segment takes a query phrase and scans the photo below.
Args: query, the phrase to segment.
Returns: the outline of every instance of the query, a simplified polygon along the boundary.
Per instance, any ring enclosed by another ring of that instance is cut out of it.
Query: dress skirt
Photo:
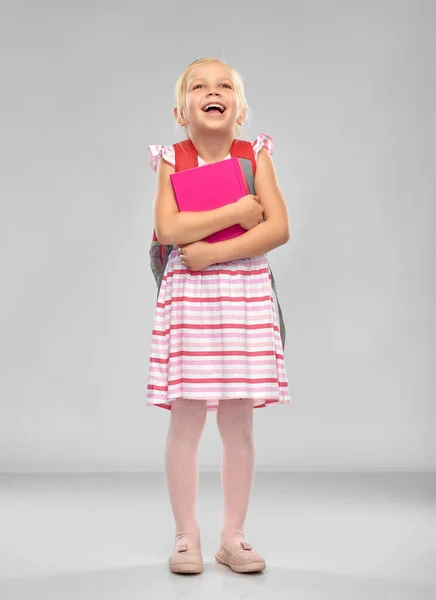
[[[239,398],[252,398],[254,408],[265,407],[271,403],[291,403],[276,309],[274,302],[267,255],[215,264],[201,271],[190,271],[181,261],[178,249],[174,248],[170,253],[157,300],[151,342],[147,395],[147,405],[170,409],[175,399],[206,400],[207,411],[217,410],[219,402]]]

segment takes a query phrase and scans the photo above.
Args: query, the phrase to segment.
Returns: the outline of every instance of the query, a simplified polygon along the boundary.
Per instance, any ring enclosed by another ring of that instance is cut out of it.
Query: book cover
[[[250,194],[249,187],[245,175],[238,158],[231,158],[218,162],[171,174],[170,177],[179,211],[184,212],[192,211],[197,212],[212,210],[237,201],[244,196]],[[213,243],[236,237],[247,231],[239,225],[235,225],[214,233],[204,239],[208,242]]]

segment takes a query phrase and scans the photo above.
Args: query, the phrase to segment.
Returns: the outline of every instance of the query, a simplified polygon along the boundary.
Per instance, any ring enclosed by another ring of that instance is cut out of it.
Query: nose
[[[207,95],[209,96],[213,94],[218,94],[219,96],[219,91],[216,91],[213,87],[208,93]]]

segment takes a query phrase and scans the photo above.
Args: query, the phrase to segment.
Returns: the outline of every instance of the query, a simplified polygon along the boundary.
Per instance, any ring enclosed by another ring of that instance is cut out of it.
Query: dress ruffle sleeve
[[[265,147],[271,156],[273,155],[274,145],[273,141],[271,137],[265,134],[261,133],[256,139],[253,143],[253,148],[255,155],[257,161],[259,151],[264,147]]]
[[[160,145],[149,145],[148,148],[148,155],[150,166],[155,173],[157,170],[159,160],[161,157],[172,166],[175,167],[175,154],[174,147],[171,145],[166,146]]]

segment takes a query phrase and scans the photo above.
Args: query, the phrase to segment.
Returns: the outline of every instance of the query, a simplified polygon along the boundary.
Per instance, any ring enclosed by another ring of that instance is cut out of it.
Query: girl
[[[165,473],[176,529],[176,543],[168,564],[173,572],[198,573],[203,569],[199,526],[196,519],[196,500],[198,484],[197,449],[205,423],[207,411],[216,410],[218,427],[223,447],[221,480],[224,506],[220,548],[214,558],[238,572],[262,571],[266,561],[244,539],[244,526],[254,474],[253,408],[265,407],[271,403],[290,403],[282,346],[272,294],[267,252],[287,242],[290,236],[289,220],[285,203],[277,182],[272,158],[272,139],[260,134],[253,144],[256,161],[255,187],[257,196],[248,195],[233,204],[205,212],[178,212],[169,175],[175,171],[175,154],[173,146],[149,146],[150,165],[159,174],[154,209],[155,232],[160,243],[174,246],[169,256],[159,292],[152,336],[149,368],[147,404],[169,409],[171,413],[165,453]],[[247,107],[242,80],[236,70],[216,59],[200,59],[190,64],[180,77],[176,85],[174,117],[197,149],[199,166],[230,158],[229,149],[247,115]],[[248,231],[237,238],[211,244],[201,240],[208,235],[238,223]]]

